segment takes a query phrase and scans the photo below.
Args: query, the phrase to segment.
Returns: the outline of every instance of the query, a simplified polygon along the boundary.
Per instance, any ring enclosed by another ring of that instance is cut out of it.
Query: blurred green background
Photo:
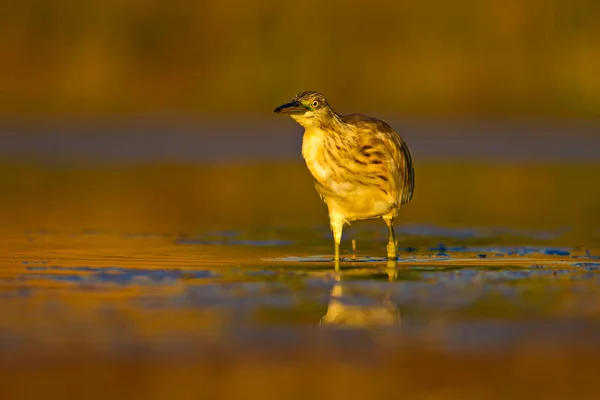
[[[147,114],[227,115],[265,114],[300,90],[320,90],[344,111],[378,112],[403,116],[527,116],[578,119],[600,116],[600,2],[593,0],[434,0],[430,1],[400,0],[285,2],[269,0],[238,1],[204,0],[141,1],[93,0],[15,0],[3,3],[0,15],[0,108],[5,116],[56,115],[94,116]]]

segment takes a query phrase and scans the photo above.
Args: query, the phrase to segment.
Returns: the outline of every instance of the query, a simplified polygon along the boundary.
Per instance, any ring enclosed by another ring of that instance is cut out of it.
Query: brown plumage
[[[400,206],[411,201],[414,188],[414,173],[410,151],[401,137],[386,123],[378,119],[358,114],[341,116],[332,109],[323,95],[317,92],[309,91],[300,93],[294,97],[293,101],[277,108],[274,112],[289,115],[305,128],[303,140],[302,153],[308,168],[314,178],[317,191],[328,206],[330,222],[335,242],[335,260],[339,262],[339,246],[341,239],[343,225],[352,221],[364,219],[383,218],[389,227],[388,258],[396,259],[396,246],[392,220],[397,217]]]

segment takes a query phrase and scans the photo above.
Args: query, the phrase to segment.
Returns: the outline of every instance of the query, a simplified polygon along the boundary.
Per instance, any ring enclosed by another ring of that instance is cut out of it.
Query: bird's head
[[[291,102],[282,105],[274,110],[273,112],[290,116],[305,128],[316,124],[317,123],[325,123],[332,115],[332,110],[324,96],[320,93],[313,91],[306,91],[296,94]]]

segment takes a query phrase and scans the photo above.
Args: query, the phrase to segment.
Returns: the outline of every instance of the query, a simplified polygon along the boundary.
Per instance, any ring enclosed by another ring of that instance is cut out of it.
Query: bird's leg
[[[352,241],[352,259],[355,260],[356,258],[356,241],[354,238]]]
[[[396,259],[397,255],[396,243],[394,230],[393,225],[393,218],[384,218],[384,222],[385,221],[389,231],[389,238],[387,246],[387,251],[388,259]]]
[[[340,258],[340,248],[339,250],[342,235],[343,225],[343,220],[334,216],[330,216],[330,221],[331,229],[333,233],[335,246],[335,250],[334,261],[339,262]]]

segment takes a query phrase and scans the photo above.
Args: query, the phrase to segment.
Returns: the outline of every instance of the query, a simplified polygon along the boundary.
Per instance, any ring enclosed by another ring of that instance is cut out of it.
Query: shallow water
[[[499,398],[545,394],[559,398],[577,392],[584,398],[594,391],[581,383],[592,376],[600,349],[600,215],[599,164],[567,162],[491,162],[423,161],[417,165],[417,189],[413,202],[403,209],[397,224],[400,254],[395,262],[385,260],[386,228],[382,221],[360,221],[345,229],[340,271],[333,270],[332,245],[325,209],[313,189],[311,180],[300,160],[225,164],[172,162],[108,164],[49,163],[46,159],[33,162],[7,161],[0,165],[0,344],[1,384],[10,395],[105,396],[126,393],[131,397],[163,398],[194,393],[239,397],[248,392],[262,398],[302,397],[326,394],[332,397],[390,396],[400,390],[408,396]],[[350,240],[356,240],[357,254],[351,254]]]

